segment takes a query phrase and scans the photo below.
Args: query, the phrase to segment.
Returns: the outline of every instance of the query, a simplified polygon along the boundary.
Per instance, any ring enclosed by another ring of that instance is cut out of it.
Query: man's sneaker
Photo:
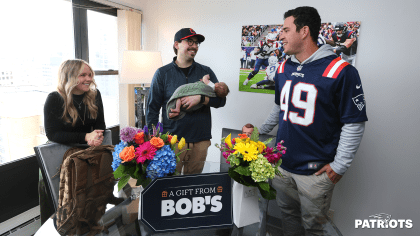
[[[257,84],[254,84],[250,86],[250,88],[257,89],[262,89],[265,87],[262,85],[257,86]]]
[[[245,86],[248,84],[249,80],[250,79],[246,79],[243,84]]]

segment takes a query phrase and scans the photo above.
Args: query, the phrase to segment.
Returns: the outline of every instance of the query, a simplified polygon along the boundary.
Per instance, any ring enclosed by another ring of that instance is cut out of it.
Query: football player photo
[[[239,91],[274,94],[274,90],[275,76],[280,65],[290,57],[283,52],[283,44],[281,37],[283,24],[277,25],[252,25],[242,26],[240,64],[239,87]],[[331,22],[323,23],[322,22],[317,41],[318,48],[324,45],[329,45],[337,56],[356,67],[356,57],[361,21],[349,21],[347,22]]]

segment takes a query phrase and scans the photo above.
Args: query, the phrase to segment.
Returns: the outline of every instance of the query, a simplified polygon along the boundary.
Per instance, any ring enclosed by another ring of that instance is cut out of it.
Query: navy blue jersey
[[[282,157],[283,161],[281,167],[290,172],[298,174],[309,175],[316,171],[308,168],[308,162],[329,163],[334,160],[343,124],[367,121],[364,94],[359,75],[356,69],[348,63],[335,55],[331,55],[321,59],[301,65],[288,59],[279,66],[275,79],[275,104],[280,105],[279,124],[276,143],[283,139],[288,152]]]

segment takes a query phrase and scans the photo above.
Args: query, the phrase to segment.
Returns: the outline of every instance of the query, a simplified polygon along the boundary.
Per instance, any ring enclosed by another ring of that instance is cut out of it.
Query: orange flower
[[[171,135],[167,135],[168,138],[167,141],[168,142],[170,143],[173,136]]]
[[[150,142],[154,147],[158,149],[164,146],[164,143],[162,139],[157,137],[153,137],[150,141]]]
[[[141,133],[137,133],[134,137],[134,139],[135,143],[139,144],[139,145],[144,143],[144,132],[139,132]]]
[[[249,137],[245,134],[238,134],[238,135],[240,139],[245,139]]]
[[[120,157],[123,161],[124,162],[128,162],[134,159],[135,155],[135,153],[134,146],[130,146],[126,147],[121,151],[119,155]]]

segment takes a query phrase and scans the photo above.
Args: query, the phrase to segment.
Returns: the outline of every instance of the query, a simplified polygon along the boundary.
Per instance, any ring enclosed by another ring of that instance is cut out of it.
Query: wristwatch
[[[206,96],[205,95],[201,95],[200,102],[200,104],[203,104],[205,102],[205,98]]]

